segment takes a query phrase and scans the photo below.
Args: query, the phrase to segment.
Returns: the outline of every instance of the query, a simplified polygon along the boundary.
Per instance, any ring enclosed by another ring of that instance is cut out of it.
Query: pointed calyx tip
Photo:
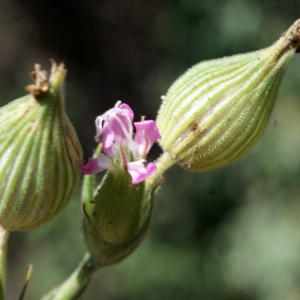
[[[296,52],[300,52],[300,19],[299,19],[292,24],[292,25],[284,35],[285,41],[285,46],[288,47],[292,47],[296,49]]]
[[[33,79],[34,83],[29,85],[25,88],[28,92],[32,94],[34,98],[38,99],[45,95],[49,90],[51,86],[55,89],[62,83],[64,78],[65,78],[66,72],[64,65],[62,63],[58,65],[57,64],[54,60],[51,60],[52,67],[51,68],[50,76],[49,76],[47,71],[43,70],[41,70],[41,66],[39,64],[35,64],[34,67],[34,71],[30,72],[30,77]]]

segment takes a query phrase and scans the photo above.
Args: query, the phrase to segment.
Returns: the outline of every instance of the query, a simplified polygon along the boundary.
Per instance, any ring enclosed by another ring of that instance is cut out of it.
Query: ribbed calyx
[[[85,175],[83,191],[84,233],[86,244],[90,252],[98,261],[100,267],[108,266],[117,263],[126,257],[135,250],[145,237],[149,229],[151,223],[154,206],[154,197],[157,187],[153,188],[152,192],[145,196],[145,181],[138,184],[131,184],[131,178],[122,167],[119,171],[113,174],[108,171],[102,181],[99,187],[95,190],[94,195],[90,194],[92,184],[91,180],[93,175]]]
[[[167,152],[182,166],[192,171],[205,171],[224,166],[233,162],[242,156],[256,142],[263,132],[272,110],[279,86],[287,65],[297,49],[300,45],[300,18],[289,29],[278,41],[268,48],[254,52],[202,62],[192,67],[185,73],[172,85],[163,101],[156,120],[161,137],[160,146]]]
[[[0,108],[0,225],[9,230],[22,230],[36,227],[53,218],[69,201],[73,195],[77,186],[81,172],[80,168],[82,156],[81,147],[73,127],[65,113],[64,106],[64,96],[62,90],[66,72],[62,63],[58,66],[53,62],[49,79],[46,71],[40,70],[40,65],[35,65],[35,70],[31,74],[35,84],[27,86],[26,90],[31,93]]]

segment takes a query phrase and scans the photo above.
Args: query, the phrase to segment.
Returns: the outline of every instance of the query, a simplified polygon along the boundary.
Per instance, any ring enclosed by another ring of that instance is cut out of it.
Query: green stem
[[[59,286],[55,288],[42,298],[42,300],[74,300],[79,299],[89,284],[93,275],[100,269],[94,257],[90,253],[86,253],[82,261],[77,268],[66,281]]]
[[[4,229],[4,228],[0,226],[0,300],[4,300],[5,298],[6,275],[6,260],[7,248],[7,244],[9,233],[10,232]]]
[[[158,159],[156,163],[157,168],[157,172],[146,180],[146,186],[145,191],[146,189],[146,194],[151,191],[152,187],[161,179],[164,172],[176,163],[176,162],[172,157],[170,153],[166,152],[164,152]]]

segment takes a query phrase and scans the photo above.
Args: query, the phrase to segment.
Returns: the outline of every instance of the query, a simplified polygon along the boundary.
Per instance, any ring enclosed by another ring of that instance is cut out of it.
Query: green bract
[[[58,66],[53,62],[49,80],[46,71],[41,71],[39,65],[35,65],[35,70],[31,74],[36,83],[27,87],[30,94],[8,104],[0,109],[0,225],[9,230],[21,230],[33,228],[51,219],[67,204],[75,192],[81,173],[80,169],[82,153],[80,145],[73,127],[65,113],[64,106],[64,98],[62,87],[66,73],[63,65]]]
[[[172,158],[185,168],[194,171],[204,171],[214,169],[232,163],[246,153],[262,134],[270,116],[281,80],[288,64],[300,44],[300,20],[297,20],[283,36],[275,43],[271,47],[255,52],[202,62],[194,66],[185,73],[172,85],[163,101],[157,117],[157,124],[161,137],[160,146],[167,152],[171,154]]]

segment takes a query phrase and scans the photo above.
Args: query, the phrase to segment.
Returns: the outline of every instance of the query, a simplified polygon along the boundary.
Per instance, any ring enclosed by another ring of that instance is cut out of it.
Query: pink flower
[[[96,158],[90,158],[87,164],[82,166],[83,173],[88,174],[93,174],[107,169],[113,173],[118,171],[119,166],[123,166],[132,178],[132,184],[138,184],[154,174],[157,169],[155,163],[150,163],[146,164],[146,156],[155,141],[161,138],[154,120],[150,120],[132,123],[133,121],[134,113],[128,105],[118,101],[114,107],[96,118],[96,133],[95,140],[102,143],[102,148],[103,152]],[[135,128],[135,135],[134,133],[133,123]]]

